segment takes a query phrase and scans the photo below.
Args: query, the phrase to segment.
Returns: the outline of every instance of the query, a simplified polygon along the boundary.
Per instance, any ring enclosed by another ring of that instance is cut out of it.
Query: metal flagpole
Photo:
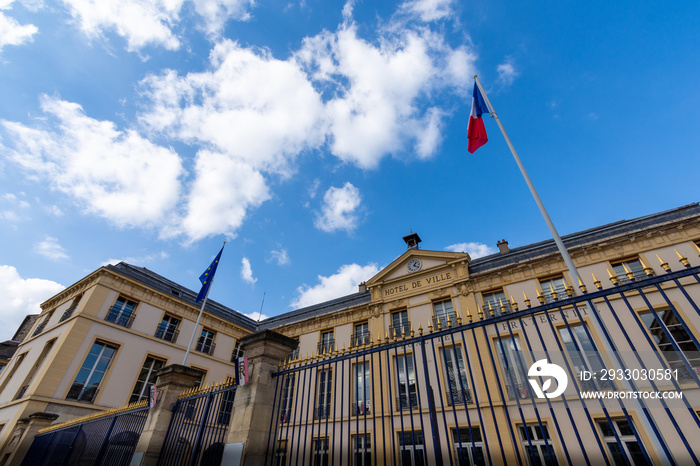
[[[546,223],[561,255],[565,262],[574,282],[570,286],[576,291],[577,281],[581,279],[575,266],[542,202],[533,185],[519,157],[506,132],[501,122],[476,75],[474,75],[475,81],[487,105],[492,116],[496,121],[506,141],[526,183]]]
[[[200,309],[196,323],[185,354],[182,365],[185,366],[189,355],[191,351],[191,347],[193,343],[197,330],[199,326],[203,311],[207,301],[209,292],[213,284],[214,275],[210,280],[211,280]],[[224,240],[224,247],[226,242]]]

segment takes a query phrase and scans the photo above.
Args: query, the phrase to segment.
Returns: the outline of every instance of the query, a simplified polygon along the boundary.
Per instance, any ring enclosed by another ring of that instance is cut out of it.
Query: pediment
[[[407,278],[420,275],[431,270],[437,270],[455,262],[465,262],[467,267],[471,259],[467,253],[442,251],[435,251],[415,249],[409,249],[368,281],[366,286],[371,287],[381,283]],[[408,265],[414,259],[420,260],[420,269],[413,271],[409,270]]]

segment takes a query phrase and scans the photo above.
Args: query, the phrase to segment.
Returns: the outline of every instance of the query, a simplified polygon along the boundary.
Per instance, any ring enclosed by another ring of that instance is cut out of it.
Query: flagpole
[[[208,297],[209,292],[213,284],[214,275],[212,276],[199,312],[188,346],[184,357],[182,365],[185,366],[189,355],[191,351],[191,349],[197,330],[199,326],[200,322]],[[224,247],[226,243],[224,240]],[[223,251],[223,245],[222,248]]]
[[[505,130],[501,122],[476,75],[474,76],[475,81],[487,105],[492,116],[496,121],[505,139],[527,185],[547,225],[559,251],[562,256],[571,276],[572,280],[575,281],[571,285],[574,290],[576,289],[576,282],[581,279],[577,270],[569,254],[554,225],[532,183],[518,155]]]

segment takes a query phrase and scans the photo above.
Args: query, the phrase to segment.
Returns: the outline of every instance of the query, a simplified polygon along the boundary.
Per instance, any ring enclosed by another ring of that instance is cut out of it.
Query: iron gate
[[[596,292],[582,286],[578,297],[570,286],[538,297],[541,305],[519,309],[512,298],[488,303],[476,311],[435,315],[426,328],[405,323],[371,339],[364,339],[348,350],[335,348],[320,355],[288,361],[276,374],[275,400],[269,430],[267,465],[519,464],[698,464],[700,445],[695,439],[700,435],[700,345],[696,336],[700,325],[700,266],[655,277],[649,268],[640,276],[631,273],[621,279],[611,278],[613,286],[607,289],[595,278]],[[568,384],[562,395],[549,398],[555,384],[558,390],[565,379]]]

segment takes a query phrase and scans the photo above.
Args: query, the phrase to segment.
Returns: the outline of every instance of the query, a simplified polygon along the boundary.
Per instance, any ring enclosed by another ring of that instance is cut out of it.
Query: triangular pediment
[[[386,282],[391,282],[402,279],[406,279],[412,276],[418,276],[434,270],[438,270],[447,266],[455,262],[465,262],[467,267],[471,259],[467,253],[442,251],[435,251],[415,249],[409,249],[368,281],[366,286],[371,287],[378,284]]]

